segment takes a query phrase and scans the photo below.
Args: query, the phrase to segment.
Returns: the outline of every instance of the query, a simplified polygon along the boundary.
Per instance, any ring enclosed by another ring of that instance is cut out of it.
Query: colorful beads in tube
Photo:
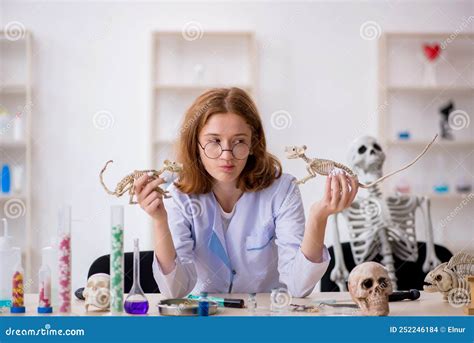
[[[58,275],[59,283],[59,312],[64,313],[71,313],[71,208],[67,206],[60,210],[59,215],[59,227],[58,231],[59,237],[59,247],[58,251],[59,263],[59,271]]]
[[[38,306],[41,307],[51,307],[51,302],[50,298],[51,292],[51,287],[50,280],[42,280],[40,286],[39,301]]]
[[[38,309],[38,313],[52,313],[51,296],[51,271],[48,266],[42,266],[39,272],[39,290]]]
[[[12,280],[12,307],[15,308],[20,308],[24,307],[24,279],[23,274],[21,270],[18,270],[14,272]]]
[[[121,313],[124,311],[123,302],[124,282],[123,278],[124,252],[124,240],[123,238],[124,234],[123,230],[124,224],[123,206],[111,206],[111,247],[110,262],[111,282],[110,286],[111,300],[110,306],[112,314],[117,313]]]

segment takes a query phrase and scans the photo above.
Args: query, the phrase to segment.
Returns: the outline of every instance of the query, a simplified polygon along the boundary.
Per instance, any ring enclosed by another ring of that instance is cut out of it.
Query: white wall
[[[34,185],[33,218],[36,247],[43,246],[56,231],[58,206],[66,202],[73,206],[73,285],[75,289],[84,283],[89,264],[99,255],[109,252],[109,205],[126,203],[125,199],[117,200],[105,194],[98,181],[98,173],[106,159],[113,159],[118,162],[110,168],[107,178],[110,185],[130,170],[149,166],[148,119],[150,111],[150,32],[156,30],[180,30],[190,20],[200,22],[205,30],[256,30],[259,46],[259,70],[258,105],[264,119],[270,150],[282,159],[286,171],[301,177],[306,171],[301,163],[284,160],[283,149],[284,144],[306,144],[312,147],[311,154],[344,161],[349,143],[361,133],[376,134],[376,41],[362,40],[359,33],[360,25],[369,20],[376,21],[385,31],[454,31],[465,17],[473,14],[472,1],[428,1],[304,2],[215,3],[93,2],[2,1],[0,9],[2,26],[13,20],[23,23],[34,34],[33,165]],[[133,236],[141,237],[142,249],[151,249],[150,230],[146,216],[138,207],[126,206],[126,248],[130,250]],[[292,117],[292,127],[279,131],[270,126],[270,115],[277,110],[287,110]],[[321,196],[323,182],[321,178],[302,188],[306,209]],[[93,126],[93,115],[100,110],[110,111],[114,119],[113,128],[100,131]],[[456,232],[472,235],[473,218],[466,210],[460,217],[465,226]],[[444,240],[451,249],[456,248],[445,235],[437,235],[437,241]]]

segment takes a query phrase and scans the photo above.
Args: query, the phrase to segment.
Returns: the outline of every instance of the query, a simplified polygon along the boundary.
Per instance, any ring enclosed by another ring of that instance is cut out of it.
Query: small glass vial
[[[38,305],[37,312],[41,314],[48,313],[52,313],[53,311],[51,300],[51,270],[49,266],[46,261],[48,260],[46,256],[48,252],[49,248],[44,248],[42,251],[42,264],[40,268],[38,276],[39,294]]]
[[[201,292],[198,308],[198,315],[201,316],[209,316],[209,305],[210,303],[208,297],[208,293],[206,292]]]
[[[271,312],[285,312],[287,309],[291,301],[291,296],[288,291],[285,287],[279,287],[281,288],[272,289],[271,298]]]
[[[247,307],[248,311],[253,312],[255,312],[257,308],[257,306],[256,293],[249,293],[247,304]]]
[[[278,288],[274,288],[271,290],[270,301],[270,312],[278,312],[278,311],[275,305],[276,303],[276,299],[278,291]]]
[[[24,298],[24,272],[23,268],[21,264],[21,255],[20,260],[14,269],[12,280],[12,305],[10,309],[10,313],[25,313]]]
[[[131,289],[125,301],[124,306],[125,311],[130,314],[134,314],[143,315],[147,313],[149,308],[149,303],[141,287],[140,282],[140,259],[139,240],[134,238],[133,270],[133,284]]]

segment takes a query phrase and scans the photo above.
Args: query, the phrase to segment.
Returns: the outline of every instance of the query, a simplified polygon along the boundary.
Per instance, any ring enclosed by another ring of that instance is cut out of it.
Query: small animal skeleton
[[[449,261],[439,265],[426,276],[424,282],[425,282],[424,289],[427,292],[439,292],[443,294],[443,299],[453,305],[464,305],[470,303],[470,286],[465,276],[474,275],[474,256],[466,253],[458,253],[452,257]]]
[[[107,167],[109,163],[114,161],[109,159],[100,173],[100,181],[102,185],[108,194],[114,195],[120,197],[128,192],[130,196],[129,204],[138,204],[133,198],[135,194],[134,189],[134,182],[142,176],[146,174],[150,177],[152,181],[160,177],[163,172],[168,171],[172,173],[178,173],[182,171],[183,167],[181,163],[165,160],[163,167],[159,170],[136,170],[123,178],[117,185],[114,191],[109,190],[105,184],[103,180],[103,174]],[[155,190],[161,194],[165,198],[169,198],[171,197],[168,192],[164,190],[159,187],[158,186]]]
[[[298,184],[303,184],[309,180],[317,176],[317,174],[324,176],[328,176],[334,169],[340,169],[346,172],[350,177],[357,177],[357,174],[353,172],[350,168],[340,163],[325,159],[309,158],[304,154],[307,148],[304,144],[302,147],[292,146],[285,147],[285,151],[288,159],[302,158],[307,164],[307,170],[309,175],[295,182]],[[438,136],[437,133],[434,138],[414,160],[401,168],[388,174],[383,176],[376,180],[368,184],[358,183],[360,188],[369,188],[383,181],[389,177],[398,173],[408,168],[419,160],[426,152],[434,142]]]
[[[433,235],[433,230],[430,209],[430,199],[424,196],[397,194],[384,196],[378,184],[375,184],[357,197],[348,209],[331,217],[334,223],[334,243],[335,265],[329,278],[337,284],[341,292],[346,290],[346,281],[349,274],[344,262],[344,257],[340,241],[338,219],[344,217],[347,226],[352,255],[356,264],[373,260],[377,255],[381,255],[382,259],[381,263],[385,266],[392,282],[393,289],[397,290],[397,279],[395,274],[394,255],[401,260],[414,262],[418,260],[418,248],[416,236],[416,211],[420,210],[423,216],[424,229],[426,236],[426,256],[423,265],[423,271],[428,272],[441,262],[436,256]],[[348,152],[348,163],[361,179],[368,182],[379,179],[383,174],[383,166],[386,156],[380,145],[374,137],[368,136],[362,136],[354,141]]]

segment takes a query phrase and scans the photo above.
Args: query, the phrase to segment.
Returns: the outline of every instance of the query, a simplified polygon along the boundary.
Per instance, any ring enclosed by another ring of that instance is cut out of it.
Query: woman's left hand
[[[326,218],[330,215],[342,211],[350,206],[355,198],[359,187],[357,178],[348,176],[346,173],[341,170],[337,169],[328,176],[326,180],[324,196],[320,201],[312,205],[310,213],[318,218]]]

